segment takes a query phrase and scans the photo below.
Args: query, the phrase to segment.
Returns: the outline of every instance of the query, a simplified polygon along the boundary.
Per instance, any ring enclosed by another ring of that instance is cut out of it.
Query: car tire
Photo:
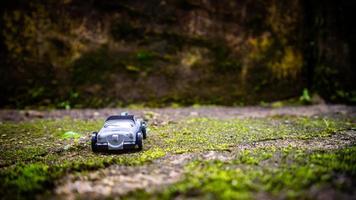
[[[97,135],[98,133],[97,132],[93,132],[92,134],[91,143],[91,147],[93,152],[98,152],[97,143]]]
[[[146,139],[147,135],[146,127],[142,127],[142,131],[143,139]]]
[[[138,134],[137,132],[136,141],[136,145],[137,145],[139,150],[142,150],[143,146],[143,139],[142,134],[140,131]]]

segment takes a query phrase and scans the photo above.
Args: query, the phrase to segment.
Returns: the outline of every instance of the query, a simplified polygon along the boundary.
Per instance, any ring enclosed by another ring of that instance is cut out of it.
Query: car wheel
[[[146,139],[147,136],[146,127],[142,127],[142,131],[143,139]]]
[[[137,133],[136,140],[136,145],[137,145],[139,150],[141,150],[143,147],[143,142],[142,133],[138,132],[140,133]]]
[[[98,133],[97,132],[93,132],[92,134],[91,143],[92,150],[93,152],[97,152],[98,151],[97,144],[96,145],[97,141],[97,135]]]

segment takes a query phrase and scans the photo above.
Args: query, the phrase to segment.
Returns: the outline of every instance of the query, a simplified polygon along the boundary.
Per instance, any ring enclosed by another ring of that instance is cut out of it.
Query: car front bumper
[[[134,149],[136,146],[135,142],[125,142],[121,145],[117,146],[112,146],[107,143],[97,143],[96,146],[98,151],[112,151],[128,149]]]

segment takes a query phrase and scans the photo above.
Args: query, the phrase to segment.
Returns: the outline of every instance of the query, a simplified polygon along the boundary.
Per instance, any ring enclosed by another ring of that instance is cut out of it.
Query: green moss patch
[[[54,181],[68,173],[81,172],[103,168],[113,164],[126,165],[141,165],[169,154],[191,152],[195,153],[211,150],[224,151],[245,144],[259,141],[292,139],[303,140],[312,138],[327,137],[337,133],[342,130],[352,128],[354,124],[345,120],[318,118],[276,116],[262,119],[228,119],[224,120],[205,118],[190,118],[160,126],[150,126],[150,130],[142,152],[126,152],[111,154],[106,153],[94,154],[90,148],[90,140],[91,132],[99,130],[102,126],[103,120],[80,120],[68,118],[53,120],[37,120],[19,123],[7,122],[0,124],[1,139],[0,148],[2,155],[0,162],[0,177],[2,181],[0,194],[6,198],[16,194],[19,198],[27,195],[47,191],[52,188]],[[246,152],[246,155],[237,159],[242,164],[250,166],[260,165],[261,157],[251,156],[251,152]],[[269,159],[275,153],[271,151],[260,153],[263,159]],[[202,173],[209,172],[209,169],[201,168]],[[250,195],[244,189],[243,195]],[[215,175],[223,177],[224,173]],[[206,188],[204,184],[198,187]],[[247,178],[243,176],[241,180]],[[240,186],[245,188],[250,186]],[[206,187],[215,187],[210,185]]]
[[[171,199],[177,197],[181,198],[218,199],[253,199],[261,195],[267,198],[308,199],[315,199],[317,195],[322,193],[325,188],[333,191],[336,195],[353,193],[356,175],[356,146],[351,147],[334,151],[316,151],[314,152],[302,151],[295,148],[281,148],[277,149],[269,148],[263,148],[243,151],[234,160],[226,162],[214,160],[212,161],[196,161],[189,164],[186,168],[185,180],[171,186],[164,190],[157,193],[135,192],[128,195],[127,198],[143,198]]]
[[[62,138],[67,139],[72,139],[70,138],[75,139],[79,138],[82,136],[80,134],[72,131],[68,131],[64,133],[63,132]]]

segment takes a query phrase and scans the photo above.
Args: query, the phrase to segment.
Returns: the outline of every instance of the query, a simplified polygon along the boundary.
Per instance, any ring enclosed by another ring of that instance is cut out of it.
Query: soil
[[[105,118],[110,115],[116,115],[122,112],[128,112],[138,116],[155,119],[157,123],[165,121],[173,121],[182,119],[188,117],[200,117],[223,118],[248,118],[246,117],[260,118],[270,116],[281,115],[304,116],[325,116],[342,117],[346,116],[356,118],[356,107],[343,105],[331,105],[322,104],[318,105],[275,108],[262,107],[258,106],[242,107],[207,106],[201,107],[168,108],[159,108],[129,109],[125,108],[85,109],[57,110],[48,110],[44,111],[34,110],[0,110],[0,121],[22,121],[40,118],[56,119],[57,118],[69,117],[81,119],[100,119]]]
[[[127,166],[115,165],[85,174],[70,174],[57,181],[54,191],[54,199],[75,199],[78,197],[85,199],[96,199],[110,196],[123,195],[138,189],[142,189],[150,192],[162,189],[183,179],[184,175],[183,167],[192,160],[205,160],[212,159],[225,161],[233,159],[241,150],[272,146],[281,147],[296,146],[307,149],[314,150],[319,150],[336,149],[356,144],[356,130],[352,129],[343,131],[330,137],[318,138],[313,138],[305,140],[295,139],[282,139],[253,142],[230,147],[228,151],[212,151],[196,153],[169,154],[164,157],[141,166]],[[130,110],[120,108],[116,109],[88,109],[56,110],[45,111],[25,110],[20,111],[14,110],[0,110],[0,121],[13,121],[17,122],[41,118],[52,119],[67,117],[86,119],[101,119],[121,112],[126,111],[150,120],[152,125],[160,125],[184,119],[188,117],[231,118],[261,118],[271,116],[289,115],[314,117],[325,116],[336,118],[347,118],[355,121],[356,113],[356,107],[341,105],[315,105],[311,106],[287,107],[280,108],[250,107],[224,107],[216,106],[206,107],[170,108],[144,109],[140,110],[136,109]],[[259,196],[263,199],[265,196],[261,193]]]
[[[249,149],[264,147],[295,147],[304,148],[310,150],[325,150],[336,149],[352,145],[356,145],[356,130],[350,130],[324,138],[315,138],[308,140],[275,140],[256,142],[233,147],[230,151],[211,151],[199,153],[189,153],[174,155],[168,155],[160,159],[158,159],[147,165],[139,166],[123,166],[115,165],[108,168],[96,171],[84,176],[69,175],[58,182],[55,192],[57,198],[74,199],[79,196],[86,199],[95,199],[110,196],[124,195],[138,189],[142,189],[151,192],[159,190],[182,179],[184,166],[189,162],[193,160],[216,160],[227,161],[235,158],[239,151]]]

